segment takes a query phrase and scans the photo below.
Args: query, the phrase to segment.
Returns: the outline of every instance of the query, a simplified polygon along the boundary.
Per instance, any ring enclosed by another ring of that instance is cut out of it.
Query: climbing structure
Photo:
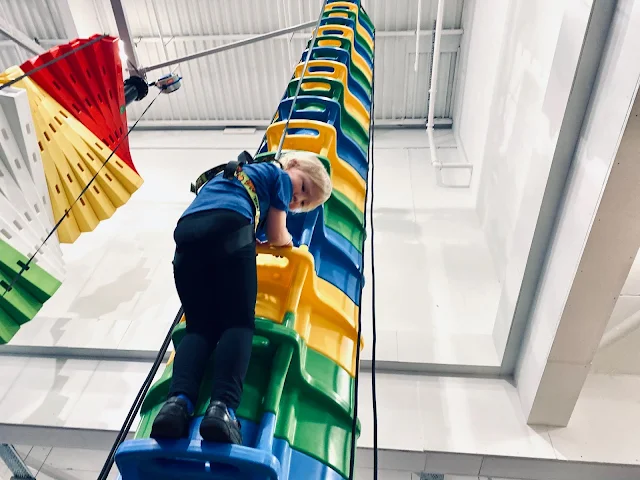
[[[94,230],[100,221],[110,218],[117,208],[125,204],[143,182],[133,166],[126,137],[127,127],[122,71],[116,38],[100,35],[56,47],[0,74],[0,86],[19,79],[10,86],[3,87],[0,92],[0,343],[7,343],[25,322],[30,321],[59,286],[66,272],[59,243],[73,243],[82,233]]]
[[[291,250],[258,248],[258,295],[252,357],[238,414],[241,420],[244,446],[219,445],[200,441],[199,424],[208,404],[209,380],[203,382],[189,439],[156,442],[149,437],[153,420],[165,401],[172,375],[173,356],[159,380],[150,389],[140,410],[141,418],[134,440],[125,441],[119,448],[115,458],[123,480],[188,478],[227,479],[343,479],[349,476],[352,429],[354,422],[354,379],[358,367],[356,363],[358,319],[363,281],[362,263],[372,86],[374,27],[358,1],[328,1],[314,45],[308,44],[266,133],[266,141],[258,156],[274,156],[293,103],[293,109],[282,150],[306,150],[320,155],[332,177],[334,191],[326,205],[306,214],[290,215],[287,222],[296,246]],[[181,342],[185,329],[184,317],[171,336],[175,348]],[[302,77],[301,88],[295,103],[293,98]],[[302,76],[308,54],[308,68]]]

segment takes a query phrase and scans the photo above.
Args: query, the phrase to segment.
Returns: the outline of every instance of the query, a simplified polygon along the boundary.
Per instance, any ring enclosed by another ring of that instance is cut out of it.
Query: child
[[[215,360],[211,401],[199,429],[204,440],[218,442],[241,444],[242,438],[235,412],[239,405],[251,354],[257,291],[255,220],[254,204],[246,188],[237,178],[225,179],[220,174],[207,183],[181,217],[174,232],[176,247],[173,263],[175,284],[186,315],[186,333],[176,352],[173,367],[173,376],[167,400],[154,421],[151,434],[153,438],[178,438],[187,436],[190,422],[207,362],[215,348]],[[269,244],[278,247],[292,247],[292,238],[286,227],[287,211],[311,211],[329,199],[332,188],[329,176],[316,154],[294,150],[283,155],[279,161],[281,168],[274,162],[243,165],[242,170],[255,186],[260,215],[257,233],[266,232]]]

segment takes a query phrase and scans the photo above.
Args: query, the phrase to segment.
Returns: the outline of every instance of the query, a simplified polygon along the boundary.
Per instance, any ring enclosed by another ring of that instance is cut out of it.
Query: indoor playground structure
[[[360,307],[364,276],[363,266],[374,97],[375,29],[359,0],[325,0],[312,33],[256,153],[255,160],[277,159],[288,150],[304,150],[319,154],[333,180],[333,193],[324,206],[306,214],[290,214],[286,222],[295,242],[292,250],[258,246],[258,294],[252,356],[238,415],[242,424],[244,445],[226,445],[202,442],[198,426],[208,405],[209,375],[205,376],[188,439],[159,441],[149,438],[151,426],[167,395],[172,374],[173,354],[157,382],[151,383],[170,342],[177,346],[185,333],[185,317],[179,311],[157,360],[122,429],[100,478],[106,478],[115,459],[122,480],[164,479],[333,480],[352,478],[356,440],[360,431],[357,415],[357,379],[361,348]],[[150,87],[158,87],[157,98],[181,88],[180,78],[172,72],[151,83],[136,75],[124,80],[117,39],[103,34],[52,49],[0,74],[0,241],[0,341],[7,344],[22,324],[31,320],[64,280],[65,266],[59,243],[72,243],[122,207],[142,183],[129,150],[127,120],[125,106],[146,96]],[[125,440],[137,412],[141,417],[133,439]]]

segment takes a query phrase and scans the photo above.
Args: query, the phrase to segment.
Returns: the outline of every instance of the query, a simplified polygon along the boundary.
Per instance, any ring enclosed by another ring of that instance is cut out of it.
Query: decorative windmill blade
[[[14,84],[0,89],[0,343],[7,342],[17,331],[20,325],[32,319],[46,301],[57,290],[66,272],[59,243],[73,243],[82,233],[94,230],[100,221],[110,218],[143,183],[135,168],[129,151],[122,72],[116,37],[95,36],[89,39],[79,39],[50,50],[0,74],[0,86],[17,79]]]
[[[90,130],[93,134],[112,150],[123,140],[117,154],[130,168],[136,171],[129,151],[128,140],[125,136],[127,129],[123,84],[122,67],[119,54],[117,37],[105,37],[97,41],[102,36],[96,35],[88,39],[77,39],[65,45],[57,46],[42,54],[23,63],[20,67],[33,81]],[[76,52],[40,70],[35,70],[50,61],[60,57],[72,51]]]
[[[88,39],[74,40],[68,44],[56,47],[0,74],[0,83],[5,83],[27,73],[29,77],[17,81],[14,86],[26,90],[36,134],[49,195],[54,224],[66,216],[56,232],[61,243],[73,243],[82,232],[92,231],[100,221],[110,218],[118,207],[123,206],[143,182],[133,165],[126,136],[127,128],[121,65],[118,50],[118,41],[115,37],[95,36]]]

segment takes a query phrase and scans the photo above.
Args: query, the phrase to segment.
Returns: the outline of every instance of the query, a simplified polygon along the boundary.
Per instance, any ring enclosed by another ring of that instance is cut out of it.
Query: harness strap
[[[254,231],[257,231],[260,218],[260,210],[259,201],[254,183],[253,183],[248,175],[243,171],[242,166],[238,166],[236,171],[235,176],[241,183],[244,187],[253,203],[254,207],[255,222],[254,227]]]
[[[254,235],[257,230],[260,219],[260,209],[258,195],[254,184],[247,173],[243,169],[244,164],[252,164],[265,162],[267,161],[272,162],[282,168],[281,162],[270,160],[263,160],[255,161],[253,157],[247,152],[243,151],[236,160],[231,161],[226,164],[219,165],[202,173],[190,187],[190,191],[196,195],[205,184],[215,177],[223,173],[223,178],[230,180],[236,177],[246,190],[253,204],[255,217],[254,222]]]

